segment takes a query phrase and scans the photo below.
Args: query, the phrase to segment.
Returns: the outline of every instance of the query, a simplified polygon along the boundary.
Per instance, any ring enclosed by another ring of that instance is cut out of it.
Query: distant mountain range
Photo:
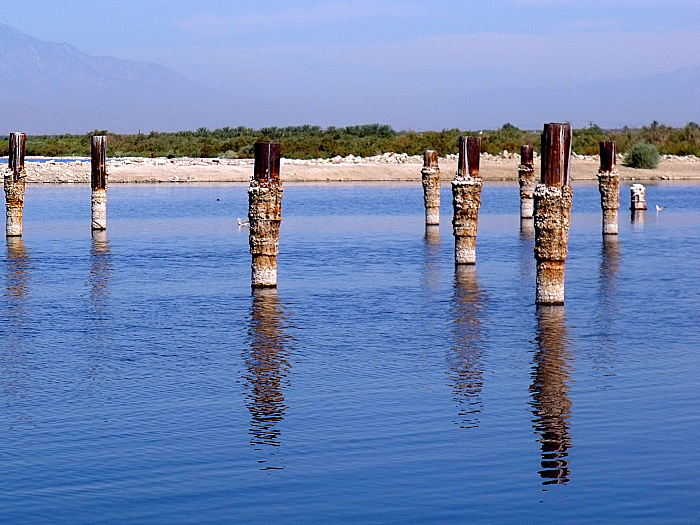
[[[399,97],[393,98],[377,112],[367,105],[350,108],[334,99],[326,105],[321,101],[311,110],[302,98],[313,98],[313,93],[290,93],[290,99],[274,105],[276,122],[270,121],[269,106],[262,100],[238,100],[198,85],[187,78],[160,65],[86,54],[69,45],[45,42],[0,23],[0,134],[20,130],[30,134],[83,133],[95,129],[107,129],[114,132],[167,131],[242,125],[253,122],[263,126],[330,122],[336,125],[363,124],[381,120],[398,128],[414,126],[418,129],[451,127],[492,129],[510,121],[520,128],[537,129],[542,122],[567,120],[579,127],[591,121],[605,128],[647,124],[654,120],[671,125],[682,125],[690,121],[700,121],[700,67],[633,79],[618,79],[565,88],[554,87],[527,89],[514,86],[455,94],[447,90],[426,95],[421,104],[408,104]],[[353,122],[355,117],[366,121]]]

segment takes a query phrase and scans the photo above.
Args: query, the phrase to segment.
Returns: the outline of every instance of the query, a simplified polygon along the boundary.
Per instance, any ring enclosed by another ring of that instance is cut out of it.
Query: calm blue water
[[[25,202],[24,237],[0,250],[0,466],[0,524],[226,523],[607,523],[700,524],[700,185],[669,184],[647,185],[647,203],[666,206],[663,212],[648,211],[644,222],[631,222],[628,185],[621,188],[620,239],[604,242],[600,233],[599,193],[594,185],[575,185],[564,308],[536,310],[534,303],[535,266],[530,233],[520,230],[516,184],[484,185],[475,270],[454,271],[449,186],[444,187],[440,233],[424,233],[421,184],[373,184],[286,185],[284,195],[277,292],[251,294],[247,230],[235,226],[247,211],[246,185],[112,185],[109,189],[109,228],[105,238],[89,235],[90,191],[87,186],[29,185]]]

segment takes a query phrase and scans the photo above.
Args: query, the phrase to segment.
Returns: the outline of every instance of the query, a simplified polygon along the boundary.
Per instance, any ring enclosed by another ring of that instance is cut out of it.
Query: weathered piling
[[[533,149],[531,145],[523,145],[521,148],[521,160],[518,169],[518,177],[520,189],[520,215],[521,219],[528,219],[533,217],[534,199],[534,192],[536,184],[536,179],[534,167],[533,153]]]
[[[438,163],[438,152],[435,150],[427,150],[424,154],[424,164],[421,171],[424,194],[425,214],[425,222],[426,226],[435,225],[439,225],[440,205],[440,171]]]
[[[6,200],[6,236],[22,236],[22,226],[23,206],[25,193],[26,177],[26,172],[24,166],[25,154],[26,134],[22,133],[14,132],[9,135],[9,145],[8,166],[4,174],[4,188]]]
[[[453,231],[455,238],[455,264],[476,264],[476,240],[478,224],[478,216],[481,200],[482,180],[479,175],[479,165],[481,146],[481,139],[477,137],[459,137],[459,153],[458,168],[452,184],[453,204]]]
[[[565,264],[568,248],[568,239],[572,200],[572,189],[570,185],[571,124],[550,123],[544,125],[542,136],[541,183],[537,185],[534,194],[535,257],[537,261],[536,294],[536,305],[564,305]]]
[[[106,160],[106,136],[93,136],[91,144],[91,161],[92,215],[91,226],[93,230],[105,230],[107,225],[107,208],[106,185],[107,181]]]
[[[253,287],[277,287],[277,260],[279,240],[279,232],[281,220],[281,204],[283,191],[280,179],[280,144],[267,142],[256,142],[254,146],[255,160],[253,177],[248,190],[249,204],[249,216],[250,229],[249,238],[250,252],[252,256],[252,276],[251,283]]]
[[[619,173],[616,166],[616,151],[615,142],[611,141],[602,141],[599,143],[600,157],[600,167],[597,174],[599,185],[599,191],[601,196],[602,220],[602,233],[605,235],[618,235],[619,185]]]
[[[630,210],[647,210],[647,208],[645,196],[646,192],[645,187],[641,184],[633,184],[631,187],[631,203]]]

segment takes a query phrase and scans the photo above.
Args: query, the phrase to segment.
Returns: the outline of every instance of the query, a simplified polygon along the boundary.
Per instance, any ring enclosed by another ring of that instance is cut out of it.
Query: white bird
[[[663,206],[655,205],[656,209],[657,212],[661,211],[665,208]]]
[[[238,226],[239,228],[249,226],[249,221],[242,221],[241,218],[238,218],[237,220]]]

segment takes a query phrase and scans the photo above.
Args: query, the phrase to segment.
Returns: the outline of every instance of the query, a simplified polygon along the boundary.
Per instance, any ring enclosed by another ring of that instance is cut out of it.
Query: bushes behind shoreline
[[[441,156],[457,153],[458,137],[464,135],[481,135],[483,151],[496,155],[504,150],[519,153],[521,144],[531,144],[539,154],[540,148],[540,132],[522,130],[508,123],[496,130],[468,131],[449,129],[438,131],[397,131],[386,125],[376,124],[358,126],[322,128],[310,125],[279,128],[275,127],[255,129],[240,127],[226,127],[213,130],[201,128],[195,131],[165,132],[152,131],[148,134],[115,134],[100,129],[83,135],[48,135],[27,137],[26,154],[32,156],[89,156],[91,136],[108,134],[108,156],[113,157],[127,156],[156,157],[210,157],[251,158],[253,154],[253,142],[260,140],[280,141],[283,157],[305,159],[352,155],[365,157],[389,152],[404,153],[411,155],[421,154],[427,149],[436,149]],[[627,153],[635,143],[642,142],[656,146],[661,154],[700,156],[700,126],[692,121],[681,129],[666,126],[655,122],[640,129],[604,130],[596,125],[574,130],[572,150],[576,153],[586,155],[597,154],[599,140],[615,140],[619,153]],[[0,140],[0,154],[8,155],[8,139]]]

